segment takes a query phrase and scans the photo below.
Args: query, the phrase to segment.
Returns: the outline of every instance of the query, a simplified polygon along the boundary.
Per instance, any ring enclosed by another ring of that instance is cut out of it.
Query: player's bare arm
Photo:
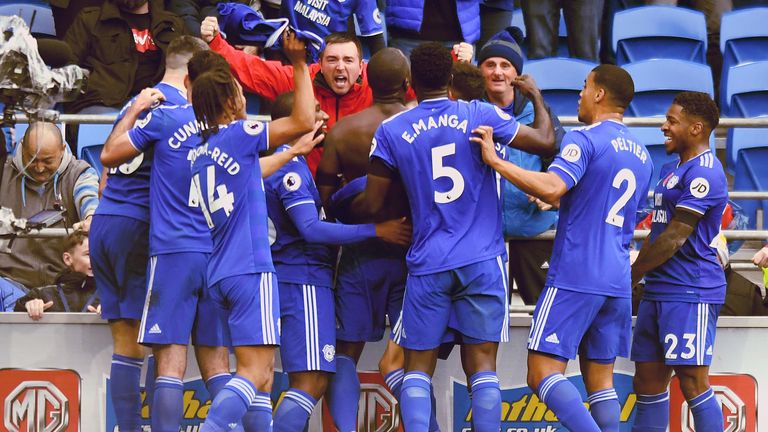
[[[481,148],[483,160],[491,167],[521,190],[526,193],[552,205],[559,205],[559,200],[567,191],[567,186],[560,177],[553,173],[547,172],[536,172],[523,169],[499,157],[493,137],[493,129],[488,126],[481,126],[472,131],[479,136],[470,137],[470,140],[478,144]]]
[[[556,145],[555,134],[550,115],[545,106],[543,97],[534,80],[530,75],[522,75],[515,78],[512,84],[520,90],[528,99],[532,101],[534,108],[534,121],[532,126],[521,125],[518,133],[511,145],[524,151],[541,156],[546,157],[553,156],[556,152]]]
[[[116,167],[123,163],[128,161],[141,153],[132,145],[128,136],[128,132],[134,125],[142,113],[161,101],[166,99],[160,90],[153,88],[146,88],[139,94],[135,100],[127,110],[124,116],[113,129],[108,138],[105,144],[100,157],[102,164],[107,167]]]
[[[700,214],[677,207],[675,216],[663,233],[652,242],[646,240],[636,260],[632,265],[632,286],[638,283],[646,273],[654,269],[668,260],[682,247],[693,232],[701,216]]]
[[[304,42],[298,39],[292,31],[287,30],[284,35],[283,50],[294,68],[294,77],[295,95],[290,116],[279,119],[270,123],[268,130],[270,147],[278,146],[295,140],[312,129],[315,119],[315,98],[306,60],[306,46]]]
[[[392,179],[394,174],[379,158],[373,158],[370,164],[365,191],[357,196],[350,205],[352,210],[356,214],[365,215],[371,217],[379,213],[382,209],[384,205],[385,199],[392,183]]]
[[[324,139],[325,135],[322,133],[315,135],[319,129],[323,126],[324,121],[317,121],[310,132],[304,135],[295,142],[288,150],[263,157],[259,159],[260,168],[262,173],[262,178],[265,179],[270,176],[293,158],[299,156],[305,156],[310,153],[312,149]]]
[[[321,201],[325,210],[329,209],[329,203],[331,196],[339,189],[341,182],[341,164],[338,155],[337,148],[340,137],[336,127],[331,129],[327,136],[324,145],[324,151],[316,173],[317,186]]]

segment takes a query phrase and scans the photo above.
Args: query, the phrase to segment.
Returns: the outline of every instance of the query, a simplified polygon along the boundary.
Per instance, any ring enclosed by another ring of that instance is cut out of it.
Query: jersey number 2
[[[612,186],[617,189],[621,189],[622,183],[627,182],[627,187],[624,192],[609,210],[605,221],[609,224],[619,227],[623,227],[624,221],[624,216],[619,214],[623,209],[633,195],[636,189],[636,179],[634,174],[630,169],[624,168],[619,171],[613,179]]]
[[[223,209],[227,217],[231,214],[234,204],[234,194],[228,191],[225,184],[215,185],[215,166],[209,165],[206,170],[207,193],[204,197],[200,184],[199,173],[193,175],[190,187],[189,206],[194,207],[200,206],[209,228],[213,228],[214,224],[211,217],[211,214]],[[218,193],[218,197],[214,197],[215,193]]]
[[[443,161],[444,157],[456,154],[455,143],[448,144],[432,148],[432,170],[433,180],[443,177],[449,178],[453,183],[453,187],[446,192],[434,191],[434,199],[436,203],[441,204],[449,203],[459,198],[463,193],[465,186],[465,182],[463,176],[456,168],[449,166],[444,166]]]

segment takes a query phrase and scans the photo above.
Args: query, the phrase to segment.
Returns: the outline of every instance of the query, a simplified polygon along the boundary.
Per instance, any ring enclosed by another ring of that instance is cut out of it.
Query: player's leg
[[[342,254],[338,265],[335,292],[335,305],[337,326],[336,331],[336,373],[332,376],[326,397],[336,428],[342,432],[349,432],[357,429],[357,408],[360,396],[360,384],[357,372],[357,363],[367,340],[379,340],[372,338],[374,313],[371,298],[377,272],[373,265],[366,245],[347,245],[342,248]]]
[[[269,395],[272,385],[274,370],[274,352],[280,341],[278,324],[279,320],[279,296],[274,275],[270,272],[229,277],[218,282],[211,288],[211,295],[224,301],[229,305],[227,322],[228,334],[234,347],[237,361],[237,371],[212,402],[210,410],[201,432],[225,431],[242,419],[246,431],[268,430],[272,423],[272,407]]]
[[[111,396],[118,426],[122,431],[135,432],[140,430],[141,412],[140,383],[141,368],[144,358],[145,349],[137,343],[139,331],[139,326],[146,290],[146,277],[148,246],[148,224],[131,218],[107,215],[95,215],[89,232],[91,263],[102,306],[102,318],[108,320],[113,341],[113,353],[110,371]],[[149,382],[146,386],[149,394],[152,386]]]
[[[456,270],[458,290],[452,293],[453,299],[449,328],[461,335],[463,356],[463,366],[471,393],[472,419],[473,427],[479,431],[496,431],[500,428],[501,408],[501,396],[498,377],[496,373],[496,362],[498,343],[509,341],[508,292],[506,266],[501,257],[472,264]]]
[[[202,346],[193,336],[193,342],[196,360],[200,371],[201,376],[210,395],[210,400],[213,400],[230,380],[233,376],[230,372],[229,352],[229,348],[225,346]],[[243,428],[240,423],[236,428],[232,429],[232,432],[243,432]],[[210,325],[210,321],[205,321],[206,325],[202,327]],[[200,304],[197,311],[201,310]],[[199,331],[196,329],[195,334]]]
[[[721,407],[713,391],[710,387],[708,379],[714,344],[717,319],[721,305],[717,305],[702,303],[681,303],[671,305],[674,309],[668,313],[686,317],[682,310],[688,310],[687,326],[682,333],[678,331],[678,345],[676,349],[668,348],[669,357],[677,355],[674,359],[668,359],[668,364],[672,364],[676,374],[679,378],[681,391],[686,399],[693,415],[696,430],[702,432],[722,431],[723,427],[723,416]]]
[[[539,298],[534,313],[528,344],[528,367],[527,380],[529,387],[535,391],[543,402],[553,411],[564,426],[573,431],[595,432],[600,430],[598,426],[585,407],[580,394],[574,385],[563,375],[569,359],[574,359],[583,336],[604,302],[605,297],[568,291],[548,286]]]
[[[290,388],[284,394],[276,408],[274,416],[274,431],[290,432],[304,429],[317,402],[325,392],[328,385],[329,374],[335,372],[335,321],[333,292],[330,288],[306,284],[280,283],[281,333],[281,358],[283,370],[289,374]]]
[[[579,348],[581,369],[587,391],[591,415],[597,424],[603,432],[619,432],[621,407],[613,383],[613,369],[616,357],[628,357],[630,350],[631,320],[631,298],[625,298],[607,297],[583,337]]]
[[[207,266],[207,254],[199,253],[176,253],[156,255],[150,258],[147,295],[139,338],[140,343],[152,346],[156,364],[157,377],[155,381],[155,390],[152,411],[152,430],[162,432],[176,432],[180,426],[183,410],[183,378],[186,370],[187,348],[194,325],[200,292],[205,284],[205,270]]]
[[[632,428],[633,432],[665,432],[669,424],[669,398],[668,387],[671,377],[672,369],[665,362],[663,339],[659,327],[659,315],[661,311],[661,306],[660,302],[642,300],[638,309],[632,344],[631,358],[635,363],[635,375],[633,381],[634,391],[637,395],[637,410]]]
[[[662,361],[637,361],[635,365],[635,375],[633,381],[633,389],[637,396],[637,410],[632,428],[632,432],[665,432],[669,424],[669,396],[668,387],[671,379],[672,369]]]
[[[395,334],[394,341],[405,349],[405,373],[401,389],[401,415],[406,430],[428,432],[432,413],[432,391],[431,378],[436,364],[438,351],[451,314],[451,290],[456,278],[451,270],[434,274],[418,276],[410,274],[407,279],[402,311],[395,325]]]

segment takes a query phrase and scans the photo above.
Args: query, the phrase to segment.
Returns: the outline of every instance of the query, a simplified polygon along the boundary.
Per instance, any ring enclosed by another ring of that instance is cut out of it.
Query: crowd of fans
[[[345,116],[358,112],[374,103],[362,55],[371,55],[386,46],[398,48],[406,55],[423,41],[437,41],[452,48],[460,62],[455,63],[451,89],[456,97],[486,100],[526,124],[533,123],[533,105],[511,81],[522,73],[525,60],[556,56],[561,8],[568,32],[567,44],[571,57],[611,63],[609,32],[612,14],[617,8],[647,4],[678,4],[676,0],[572,0],[509,0],[388,0],[385,5],[372,0],[338,2],[311,2],[304,0],[240,0],[267,18],[289,18],[292,26],[325,36],[326,46],[317,64],[310,65],[315,94],[328,119],[328,128]],[[79,98],[65,105],[64,112],[87,114],[115,113],[144,88],[157,84],[164,72],[164,53],[170,41],[185,33],[201,37],[226,58],[244,89],[261,97],[263,113],[279,95],[293,89],[292,67],[280,55],[261,46],[231,46],[211,27],[206,32],[206,17],[219,14],[216,0],[50,0],[58,38],[66,42],[73,53],[71,61],[91,71],[87,87]],[[17,217],[27,217],[46,209],[63,210],[65,216],[57,225],[87,230],[98,200],[99,173],[66,148],[61,130],[49,123],[35,123],[26,131],[18,152],[8,158],[0,185],[0,204],[13,210]],[[0,254],[0,284],[3,310],[28,310],[34,318],[58,300],[35,287],[69,287],[68,272],[86,273],[72,265],[73,248],[87,249],[87,239],[67,238],[63,260],[56,240],[15,239],[11,253]],[[526,304],[534,304],[543,286],[553,242],[546,240],[515,240],[510,242],[510,274]],[[557,220],[557,210],[504,183],[504,234],[523,239],[553,228]],[[732,8],[761,4],[761,0],[714,0],[685,2],[707,15],[708,59],[717,78],[720,68],[718,35],[720,16]],[[556,147],[532,153],[512,149],[507,159],[527,169],[545,170],[564,133],[555,113],[550,113],[556,136]],[[514,9],[522,8],[526,29],[525,38],[519,28],[509,27]],[[67,310],[96,310],[97,303],[86,297],[88,302],[74,301]],[[323,154],[320,148],[308,158],[313,175]],[[83,290],[79,298],[92,291],[92,282],[77,276]],[[755,264],[766,266],[765,248],[755,256]],[[67,138],[73,146],[77,137],[67,130]],[[357,23],[359,39],[354,36]]]

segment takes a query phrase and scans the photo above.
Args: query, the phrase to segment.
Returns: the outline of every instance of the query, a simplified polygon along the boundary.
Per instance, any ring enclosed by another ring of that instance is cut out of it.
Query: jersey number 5
[[[434,199],[436,203],[441,204],[449,203],[459,198],[463,193],[465,186],[465,182],[461,173],[454,167],[443,165],[444,157],[456,154],[455,143],[448,144],[432,148],[432,170],[433,180],[443,177],[448,177],[453,183],[453,187],[447,192],[434,191]]]
[[[214,224],[211,215],[219,210],[224,210],[227,217],[231,214],[234,204],[234,194],[228,191],[225,184],[215,185],[215,167],[211,165],[206,168],[207,193],[204,197],[200,183],[200,173],[195,174],[192,178],[188,204],[191,207],[200,207],[203,213],[209,228],[214,228]],[[214,197],[216,192],[219,197]]]
[[[622,228],[624,223],[624,216],[619,214],[623,209],[634,194],[636,187],[636,179],[634,174],[630,169],[624,168],[619,171],[613,179],[612,186],[617,189],[621,189],[622,184],[626,182],[627,186],[624,192],[610,209],[605,220],[607,223]]]

